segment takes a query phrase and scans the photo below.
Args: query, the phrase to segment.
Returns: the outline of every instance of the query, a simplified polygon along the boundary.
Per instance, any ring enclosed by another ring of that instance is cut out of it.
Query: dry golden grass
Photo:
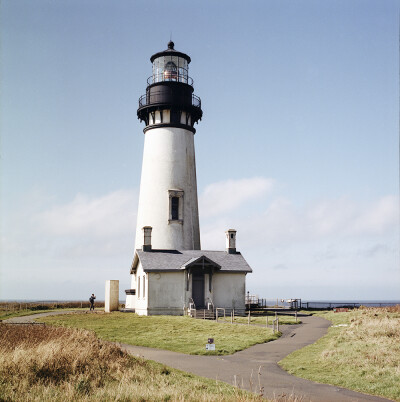
[[[259,396],[249,394],[223,383],[200,378],[192,375],[168,368],[162,365],[132,357],[113,344],[99,340],[92,332],[78,329],[56,328],[41,326],[0,324],[0,400],[14,401],[131,401],[202,400],[206,401],[235,400],[260,400]]]
[[[362,308],[348,312],[336,313],[330,312],[317,314],[332,321],[333,325],[326,336],[322,338],[314,344],[293,353],[280,362],[284,369],[295,375],[319,382],[332,384],[359,391],[389,398],[400,401],[400,306],[380,308]]]

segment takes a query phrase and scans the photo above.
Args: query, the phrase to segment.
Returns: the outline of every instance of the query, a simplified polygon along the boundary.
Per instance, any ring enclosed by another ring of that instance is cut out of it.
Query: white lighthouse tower
[[[202,118],[201,99],[193,94],[193,82],[188,73],[188,66],[191,60],[189,56],[174,49],[174,43],[170,40],[167,50],[154,54],[150,59],[152,63],[152,74],[147,81],[146,94],[139,99],[138,119],[145,122],[145,137],[137,223],[135,250],[143,246],[143,227],[152,227],[151,236],[152,248],[161,249],[200,250],[200,238],[195,157],[194,138],[195,130],[194,125]]]
[[[198,310],[207,308],[213,313],[217,307],[238,313],[245,311],[245,278],[252,270],[236,247],[236,231],[232,229],[226,233],[227,247],[225,251],[201,251],[194,141],[195,125],[202,117],[201,101],[193,92],[193,81],[188,75],[189,56],[174,49],[174,43],[170,40],[167,50],[154,54],[150,59],[152,63],[152,75],[147,81],[146,94],[139,98],[138,118],[145,123],[144,133],[145,137],[134,255],[130,270],[131,288],[125,290],[126,296],[125,311],[131,311],[141,315],[180,315],[185,314],[196,315]]]

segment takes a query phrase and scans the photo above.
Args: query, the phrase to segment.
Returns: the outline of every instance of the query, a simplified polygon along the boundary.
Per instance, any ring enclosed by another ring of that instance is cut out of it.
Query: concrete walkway
[[[71,310],[71,311],[62,310],[64,311],[57,311],[42,313],[35,314],[24,316],[15,317],[8,319],[2,321],[5,323],[28,324],[32,324],[36,323],[36,319],[43,317],[55,315],[69,314],[76,313],[78,312]],[[80,311],[79,311],[80,314],[82,312]]]
[[[225,382],[253,392],[259,393],[261,387],[264,396],[271,399],[294,395],[303,402],[312,401],[316,402],[389,401],[386,399],[367,395],[334,386],[316,383],[290,375],[280,368],[277,363],[287,355],[296,350],[313,343],[327,332],[330,322],[318,317],[301,317],[303,324],[299,325],[282,326],[283,335],[278,340],[263,344],[256,345],[245,350],[228,356],[199,356],[189,355],[157,349],[122,344],[121,347],[133,355],[156,361],[175,368],[201,376]],[[6,320],[6,322],[30,322],[43,316],[59,314],[68,312],[51,312]]]
[[[296,395],[302,402],[311,401],[329,402],[366,401],[387,401],[387,399],[366,395],[330,385],[319,384],[290,375],[278,366],[277,362],[294,351],[315,342],[327,332],[330,322],[320,317],[301,317],[303,324],[283,326],[283,335],[277,340],[264,344],[259,344],[230,356],[196,356],[161,350],[122,344],[123,348],[133,355],[160,362],[168,366],[208,378],[217,379],[250,391],[258,393],[261,387],[263,390],[263,395],[272,399],[292,395]]]

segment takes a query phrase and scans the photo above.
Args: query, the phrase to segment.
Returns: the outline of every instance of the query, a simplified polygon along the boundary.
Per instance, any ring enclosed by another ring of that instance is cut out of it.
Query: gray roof
[[[230,254],[224,251],[187,250],[160,250],[144,251],[137,249],[135,255],[131,269],[135,270],[140,259],[140,261],[145,272],[158,271],[180,271],[185,269],[199,260],[203,260],[203,256],[207,262],[212,264],[219,272],[252,272],[252,270],[242,255],[238,252],[234,254]]]

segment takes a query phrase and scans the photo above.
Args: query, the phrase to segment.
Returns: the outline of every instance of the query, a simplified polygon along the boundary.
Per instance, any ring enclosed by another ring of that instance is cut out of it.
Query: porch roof
[[[182,271],[197,263],[201,264],[204,260],[208,266],[214,266],[220,272],[240,272],[249,273],[253,271],[239,251],[233,255],[223,251],[189,250],[159,250],[143,251],[139,249],[136,250],[134,260],[132,264],[132,271],[135,271],[138,263],[140,259],[144,272],[165,271]]]

